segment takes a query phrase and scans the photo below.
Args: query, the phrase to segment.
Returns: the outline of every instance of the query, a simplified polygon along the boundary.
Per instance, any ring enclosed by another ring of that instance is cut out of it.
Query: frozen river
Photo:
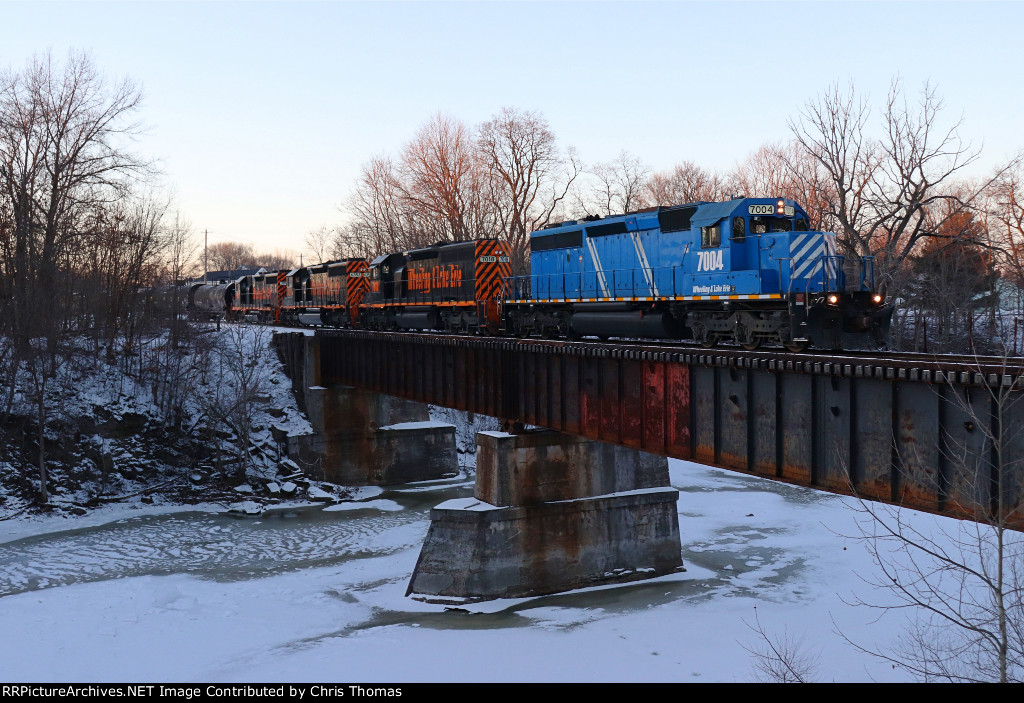
[[[749,626],[756,614],[770,632],[799,636],[820,660],[819,680],[891,680],[902,675],[853,650],[836,633],[837,626],[858,636],[892,638],[892,626],[871,625],[872,615],[842,603],[872,564],[864,549],[850,538],[855,514],[846,499],[673,460],[672,484],[680,490],[679,510],[685,572],[647,581],[527,599],[491,601],[455,609],[416,601],[404,596],[434,504],[471,494],[472,484],[465,479],[385,490],[363,502],[273,510],[253,519],[202,511],[123,516],[103,524],[7,540],[0,552],[0,620],[11,634],[0,647],[0,678],[10,681],[310,681],[314,682],[493,681],[741,681],[753,678],[750,649],[759,643]]]
[[[473,485],[464,480],[425,488],[389,491],[364,502],[344,503],[325,508],[319,505],[270,510],[259,517],[244,517],[234,513],[201,511],[127,517],[107,524],[29,537],[5,544],[0,551],[0,596],[57,586],[137,576],[183,574],[220,581],[251,579],[307,568],[336,565],[352,559],[383,556],[419,546],[428,524],[430,507],[450,497],[470,496]]]

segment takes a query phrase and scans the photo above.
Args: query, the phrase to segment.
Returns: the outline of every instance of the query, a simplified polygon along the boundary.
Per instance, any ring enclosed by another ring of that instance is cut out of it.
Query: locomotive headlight
[[[785,215],[785,201],[782,199],[778,199],[776,206],[776,213],[779,215]]]
[[[882,295],[878,294],[874,294],[872,297],[873,302],[879,305],[882,301]]]
[[[830,294],[827,298],[828,303],[833,305],[837,304],[839,299],[837,295],[835,294]]]

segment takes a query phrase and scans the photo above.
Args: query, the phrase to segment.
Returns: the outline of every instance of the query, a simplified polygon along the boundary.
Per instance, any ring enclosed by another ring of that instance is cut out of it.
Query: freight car
[[[834,233],[810,231],[807,213],[791,199],[742,198],[721,202],[700,202],[609,217],[563,222],[531,233],[531,275],[508,279],[503,289],[502,328],[517,336],[578,337],[582,336],[692,339],[707,347],[728,341],[752,350],[764,343],[798,351],[812,345],[826,349],[885,344],[893,311],[875,287],[873,258],[839,256]]]
[[[499,296],[502,280],[510,276],[509,258],[505,247],[497,239],[482,239],[465,242],[439,243],[425,248],[382,255],[373,260],[369,267],[369,289],[360,307],[360,327],[379,330],[415,329],[467,333],[497,334],[500,326]]]
[[[187,293],[187,309],[193,318],[211,320],[225,317],[231,309],[234,295],[235,283],[195,283],[188,286]]]

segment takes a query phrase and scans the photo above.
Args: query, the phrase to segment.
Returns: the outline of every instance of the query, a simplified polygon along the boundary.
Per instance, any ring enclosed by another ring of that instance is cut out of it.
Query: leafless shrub
[[[950,388],[944,395],[965,419],[969,439],[960,441],[946,435],[939,449],[956,472],[945,487],[934,485],[936,492],[946,498],[949,510],[965,519],[933,518],[923,529],[920,515],[911,523],[900,506],[859,501],[861,540],[866,544],[877,567],[878,576],[864,579],[882,596],[877,598],[855,597],[851,603],[884,613],[905,612],[910,626],[893,645],[880,649],[852,643],[858,648],[928,681],[982,682],[1018,682],[1024,679],[1024,534],[1018,531],[1022,518],[1017,479],[1024,467],[1021,390],[1019,383],[1003,383],[1004,374],[997,383],[981,388]]]
[[[770,635],[761,623],[755,605],[754,612],[754,625],[744,620],[744,624],[758,636],[758,640],[751,645],[740,644],[751,656],[756,679],[761,682],[772,683],[811,683],[816,679],[820,658],[820,654],[809,649],[801,639],[795,637],[786,629],[779,635]]]

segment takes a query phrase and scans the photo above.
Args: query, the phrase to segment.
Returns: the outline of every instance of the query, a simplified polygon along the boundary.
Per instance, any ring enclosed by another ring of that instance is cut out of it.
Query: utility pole
[[[204,276],[203,278],[204,282],[208,282],[208,230],[204,229]]]

